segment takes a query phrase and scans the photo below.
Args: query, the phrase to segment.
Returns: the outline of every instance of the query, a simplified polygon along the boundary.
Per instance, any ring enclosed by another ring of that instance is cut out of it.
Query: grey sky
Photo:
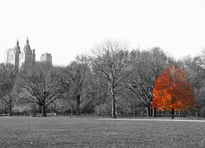
[[[77,56],[75,55],[89,52],[92,47],[101,42],[108,39],[119,40],[125,41],[132,47],[146,49],[155,46],[159,46],[176,58],[182,57],[189,54],[194,55],[198,54],[205,46],[205,1],[201,0],[17,0],[0,0],[0,17],[1,21],[0,34],[0,62],[3,62],[3,54],[5,49],[15,46],[16,40],[18,37],[21,47],[23,47],[26,41],[27,36],[29,37],[31,46],[32,48],[36,49],[37,59],[38,60],[41,53],[48,52],[53,55],[53,63],[56,65],[66,65]]]

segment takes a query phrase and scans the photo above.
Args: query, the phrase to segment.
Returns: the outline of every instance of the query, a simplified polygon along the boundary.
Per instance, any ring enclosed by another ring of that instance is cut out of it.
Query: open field
[[[59,117],[52,117],[42,118],[38,117],[34,118],[30,117],[0,117],[0,147],[11,147],[13,148],[18,147],[22,148],[23,147],[27,148],[28,147],[75,147],[181,147],[185,147],[189,148],[196,147],[205,147],[205,122],[199,119],[199,122],[191,121],[171,121],[167,119],[163,120],[162,119],[156,120],[142,119],[131,120],[119,119],[115,120],[103,118],[81,118]]]

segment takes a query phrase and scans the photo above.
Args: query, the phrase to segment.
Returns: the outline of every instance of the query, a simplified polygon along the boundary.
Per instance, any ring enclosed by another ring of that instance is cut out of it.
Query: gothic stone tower
[[[19,67],[20,67],[25,64],[30,66],[34,64],[35,62],[35,49],[31,50],[31,49],[28,38],[27,37],[26,44],[23,49],[23,52],[22,50],[19,60],[20,58],[20,62]]]
[[[19,42],[17,39],[16,47],[14,48],[15,52],[15,67],[18,68],[19,68],[19,60],[21,51],[20,50]]]
[[[15,66],[17,69],[19,66],[19,59],[21,51],[20,50],[19,42],[17,39],[16,46],[13,48],[7,49],[5,53],[5,63],[10,64],[16,65]]]

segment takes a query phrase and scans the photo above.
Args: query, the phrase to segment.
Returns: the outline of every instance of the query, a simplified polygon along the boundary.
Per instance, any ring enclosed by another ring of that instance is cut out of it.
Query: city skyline
[[[46,65],[52,65],[52,55],[50,53],[46,52],[41,54],[40,60],[38,60],[36,61],[36,54],[35,49],[32,49],[29,42],[29,41],[28,37],[25,44],[22,48],[19,44],[19,40],[16,41],[16,45],[12,48],[5,50],[5,59],[4,63],[8,64],[12,64],[13,65],[17,68],[19,69],[23,66],[21,65],[27,65],[34,66],[32,65],[36,62],[41,62],[48,64]]]
[[[203,18],[205,2],[201,0],[194,1],[192,0],[170,1],[154,0],[136,1],[131,0],[128,2],[124,0],[100,1],[89,0],[85,1],[80,0],[72,1],[61,0],[60,2],[56,0],[46,0],[42,1],[36,0],[23,0],[15,1],[9,0],[0,2],[0,17],[2,18],[1,22],[0,35],[0,62],[3,62],[3,55],[5,50],[14,46],[18,37],[21,46],[23,47],[28,35],[33,50],[36,49],[37,60],[39,60],[41,53],[50,52],[53,56],[53,65],[68,65],[78,54],[90,54],[92,48],[108,39],[115,40],[120,40],[127,43],[130,48],[148,49],[157,46],[163,49],[168,54],[178,59],[188,55],[194,56],[199,54],[205,47],[205,40],[204,36],[205,32],[205,22]]]

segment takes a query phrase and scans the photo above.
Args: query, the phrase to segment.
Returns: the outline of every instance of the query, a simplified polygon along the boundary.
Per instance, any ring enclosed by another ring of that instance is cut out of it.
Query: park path
[[[160,118],[161,119],[157,118],[145,119],[140,119],[126,118],[115,118],[117,119],[111,118],[100,118],[96,120],[109,120],[124,121],[158,121],[173,122],[202,122],[203,123],[204,122],[205,124],[205,120],[199,120],[185,119],[166,119],[168,118],[164,119]]]

